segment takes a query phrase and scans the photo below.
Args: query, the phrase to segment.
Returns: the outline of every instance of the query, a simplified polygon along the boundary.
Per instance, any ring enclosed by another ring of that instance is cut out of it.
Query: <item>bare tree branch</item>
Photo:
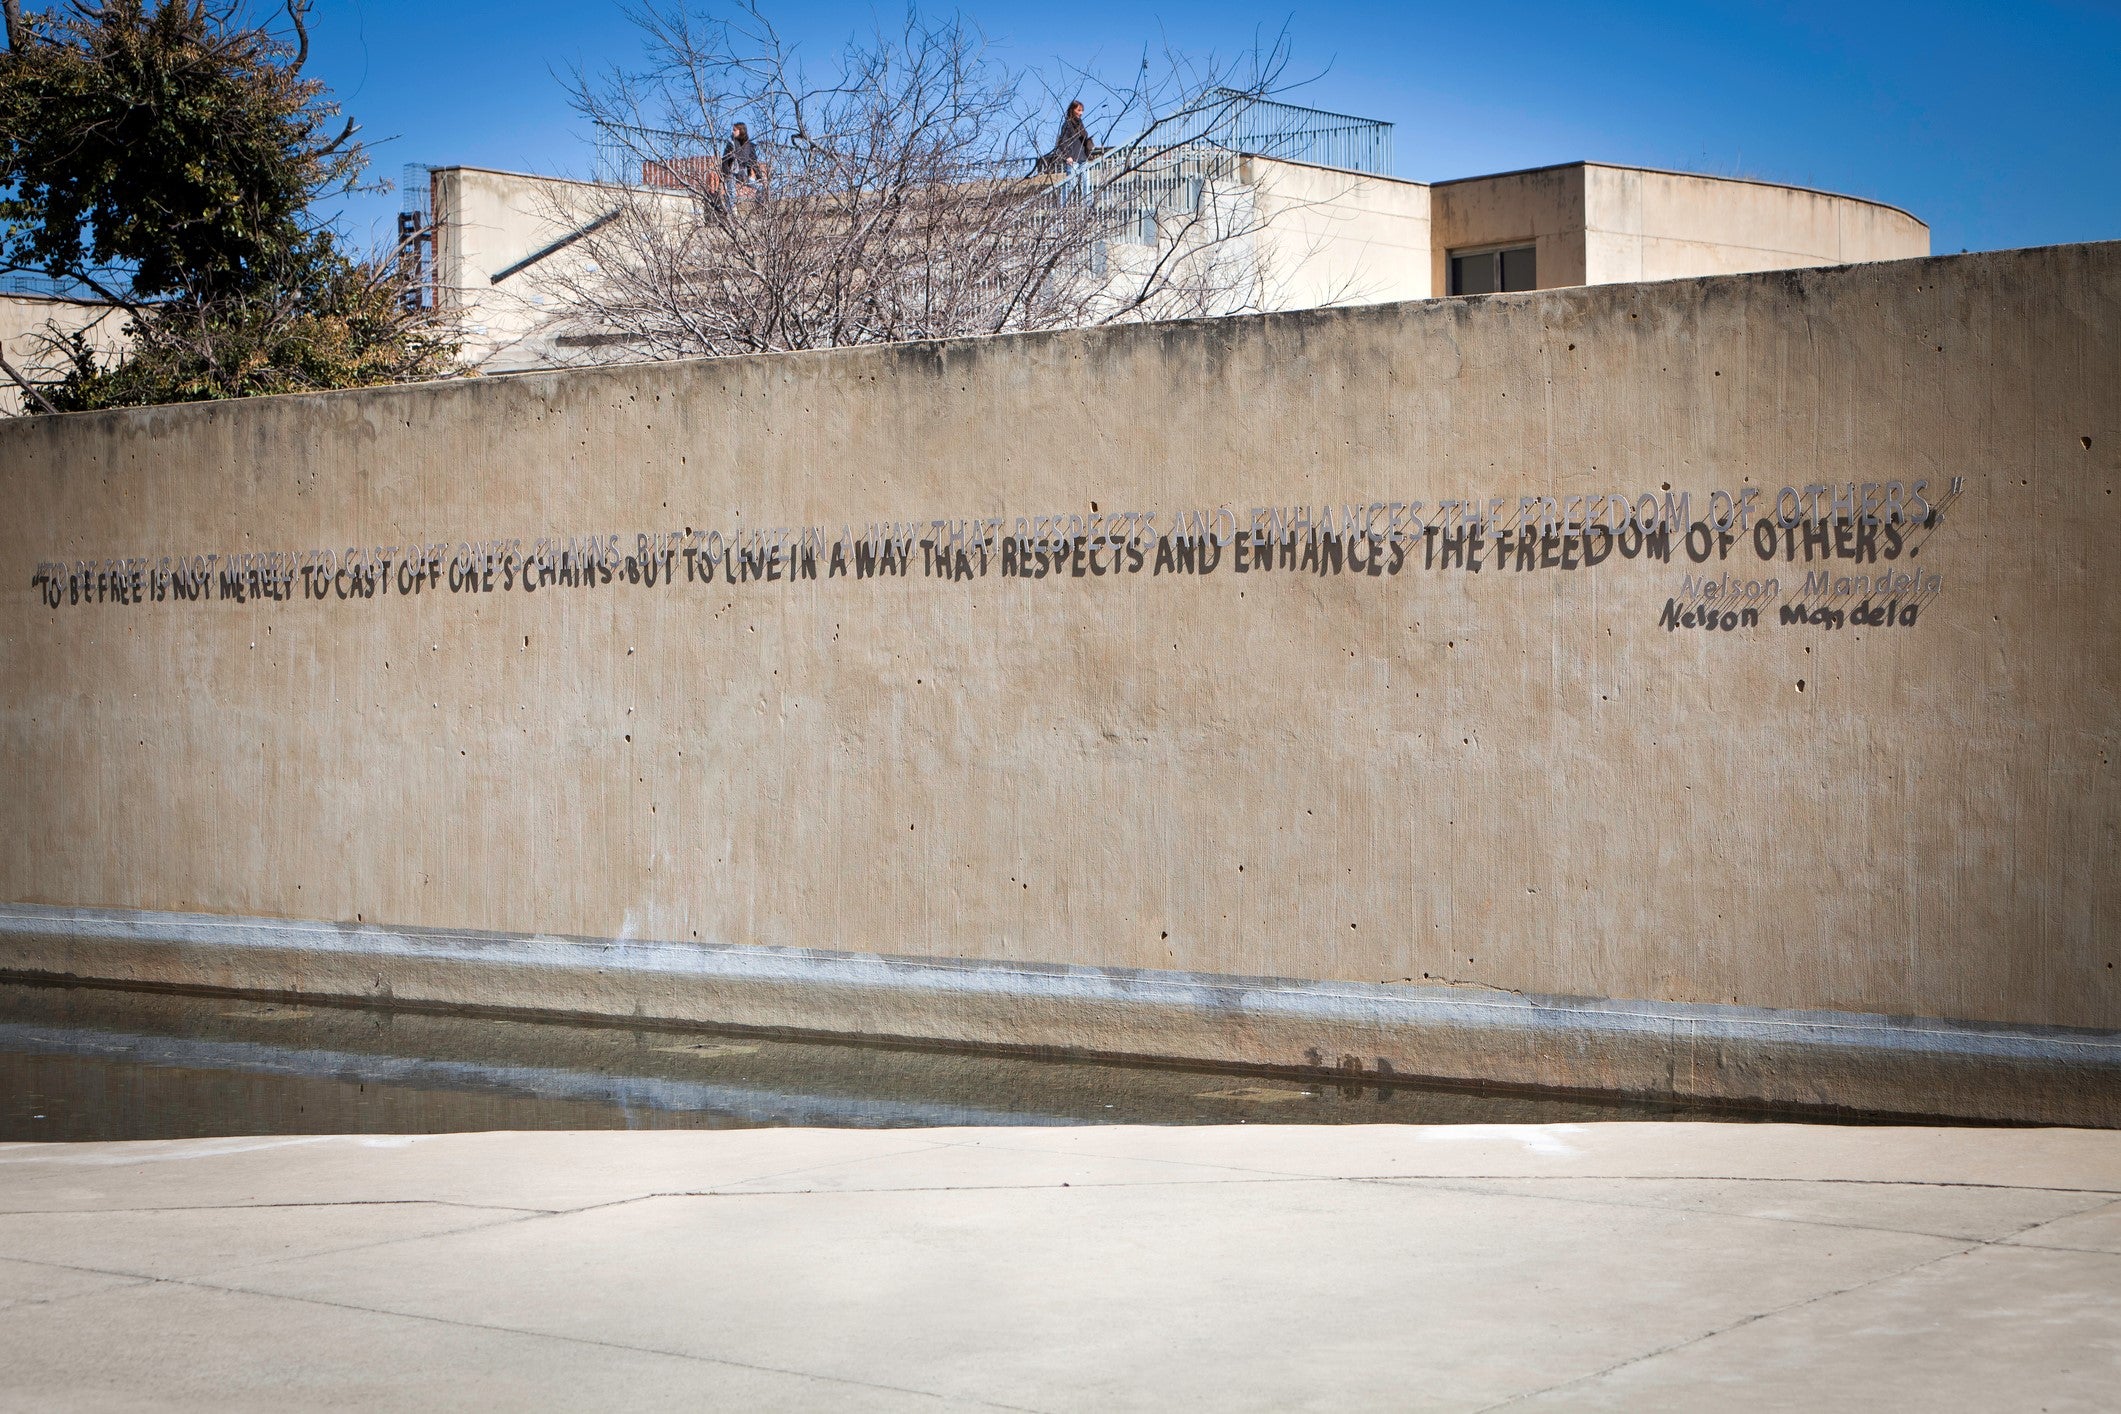
[[[1045,75],[1004,66],[965,20],[907,17],[850,44],[814,76],[755,1],[715,17],[654,0],[629,15],[645,34],[650,62],[641,71],[574,77],[573,104],[600,134],[600,184],[551,189],[546,217],[568,232],[609,211],[614,214],[535,271],[539,295],[557,296],[566,340],[629,357],[662,358],[935,338],[1259,309],[1266,289],[1260,209],[1229,146],[1216,142],[1243,106],[1278,90],[1288,65],[1286,34],[1227,63],[1164,51],[1116,85],[1075,69]],[[1084,162],[1048,149],[1064,102],[1080,95],[1107,149]],[[758,145],[756,163],[730,145],[739,122]]]
[[[296,49],[291,64],[291,71],[298,73],[306,65],[309,49],[309,41],[306,24],[306,16],[314,0],[287,0],[286,8],[290,24],[296,35]]]
[[[25,396],[34,402],[44,413],[51,414],[57,410],[44,393],[9,362],[4,355],[0,353],[0,372],[4,372],[21,390]]]

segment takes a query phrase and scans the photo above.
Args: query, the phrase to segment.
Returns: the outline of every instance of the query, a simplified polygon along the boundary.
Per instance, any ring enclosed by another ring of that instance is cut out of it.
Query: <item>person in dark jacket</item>
[[[733,125],[731,137],[727,140],[720,164],[724,205],[731,210],[734,206],[736,186],[740,184],[750,189],[754,195],[763,195],[766,171],[766,166],[755,145],[749,136],[746,124],[739,122]]]
[[[1094,153],[1094,148],[1084,120],[1084,105],[1079,99],[1069,104],[1055,145],[1040,164],[1042,169],[1050,173],[1063,174],[1090,160]]]

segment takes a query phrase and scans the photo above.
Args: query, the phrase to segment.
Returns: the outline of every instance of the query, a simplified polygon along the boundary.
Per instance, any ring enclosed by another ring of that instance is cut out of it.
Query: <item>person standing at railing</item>
[[[739,122],[734,124],[720,161],[722,196],[725,210],[734,210],[737,186],[741,185],[749,189],[755,198],[764,196],[767,166],[749,135],[746,124]]]
[[[1084,118],[1084,104],[1078,99],[1068,105],[1055,146],[1040,160],[1039,169],[1048,174],[1067,174],[1088,162],[1095,152]]]

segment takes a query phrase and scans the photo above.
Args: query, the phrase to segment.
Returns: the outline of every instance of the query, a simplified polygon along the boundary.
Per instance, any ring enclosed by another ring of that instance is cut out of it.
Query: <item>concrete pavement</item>
[[[2121,1132],[1669,1123],[1589,1125],[552,1133],[0,1146],[0,1408],[1368,1409],[1611,1408],[2112,1409],[2121,1390]]]

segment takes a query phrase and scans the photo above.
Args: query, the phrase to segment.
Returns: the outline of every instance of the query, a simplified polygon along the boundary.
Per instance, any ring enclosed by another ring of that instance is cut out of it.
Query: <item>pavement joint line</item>
[[[1954,1250],[1916,1263],[1901,1270],[1856,1283],[1837,1291],[1817,1294],[1741,1319],[1717,1330],[1615,1363],[1609,1367],[1535,1391],[1524,1392],[1474,1412],[1480,1414],[1541,1395],[1600,1379],[1615,1372],[1712,1339],[1750,1325],[1828,1299],[1901,1278],[1979,1250],[2002,1247],[2022,1251],[2044,1250],[2027,1245],[2013,1244],[2010,1240],[2061,1219],[2042,1219],[2024,1226],[2002,1239],[1972,1241]]]
[[[715,1188],[692,1190],[659,1190],[570,1209],[541,1210],[525,1214],[533,1218],[576,1216],[653,1200],[736,1198],[839,1198],[898,1193],[1056,1191],[1063,1189],[1122,1188],[1248,1187],[1274,1184],[1360,1181],[1326,1177],[1270,1175],[1237,1179],[1198,1179],[1085,1181],[1059,1180],[1046,1182],[975,1185],[905,1185],[884,1187],[759,1189]]]
[[[160,1208],[0,1212],[4,1216],[62,1216],[138,1212],[209,1212],[376,1206],[462,1207],[466,1210],[510,1214],[490,1222],[305,1252],[213,1271],[208,1277],[254,1272],[285,1264],[434,1240],[550,1218],[576,1216],[647,1201],[744,1197],[850,1197],[963,1192],[1000,1192],[1210,1186],[1244,1187],[1307,1182],[1345,1182],[1384,1187],[1417,1185],[1426,1189],[1476,1196],[1616,1208],[1702,1218],[1791,1225],[1924,1238],[1965,1245],[1963,1250],[1994,1246],[2018,1252],[2061,1252],[2120,1259],[2121,1254],[2105,1249],[2020,1241],[2043,1227],[2113,1208],[2117,1203],[2105,1203],[2042,1220],[1997,1239],[1804,1217],[1729,1212],[1664,1204],[1562,1194],[1519,1193],[1464,1185],[1519,1179],[1447,1178],[1428,1179],[1315,1177],[1292,1175],[1213,1180],[1055,1182],[981,1185],[920,1185],[851,1189],[732,1190],[660,1190],[575,1208],[521,1209],[421,1200],[362,1200],[343,1203],[262,1204]],[[193,1280],[49,1261],[0,1251],[2,1260],[146,1282]],[[1699,1182],[1692,1179],[1591,1179],[1585,1182]],[[1803,1179],[1747,1179],[1742,1182],[1811,1183]],[[1889,1184],[1908,1187],[1962,1186],[1955,1185]],[[2077,1193],[2085,1190],[2009,1190]],[[0,1303],[2,1309],[32,1302]],[[38,1303],[73,1298],[37,1298]]]
[[[0,1259],[53,1269],[122,1279],[120,1285],[50,1298],[37,1298],[0,1304],[0,1311],[35,1305],[53,1305],[140,1287],[167,1286],[245,1296],[268,1301],[288,1301],[389,1317],[664,1357],[934,1399],[964,1403],[1021,1414],[1045,1414],[1031,1407],[999,1404],[973,1396],[953,1395],[795,1369],[587,1337],[430,1315],[317,1297],[267,1291],[201,1278],[168,1277],[23,1258]],[[338,1252],[306,1254],[312,1257],[332,1256]]]
[[[2065,1251],[2121,1259],[2121,1254],[2101,1249],[2017,1242],[2017,1234],[1999,1238],[1971,1238],[1963,1234],[1788,1216],[1738,1213],[1654,1203],[1510,1192],[1460,1186],[1465,1182],[1489,1181],[1449,1179],[1376,1179],[1290,1175],[1211,1180],[1045,1182],[1025,1184],[903,1186],[850,1189],[792,1189],[667,1191],[628,1200],[769,1197],[851,1197],[964,1192],[1014,1192],[1137,1188],[1244,1187],[1313,1182],[1349,1182],[1381,1187],[1418,1184],[1431,1189],[1477,1196],[1610,1207],[1694,1217],[1826,1228],[1836,1230],[1931,1238],[1944,1242],[2006,1247],[2018,1251]],[[2101,1205],[2042,1221],[2043,1225],[2103,1210]],[[2079,1190],[2009,1190],[2005,1191],[2074,1192]],[[1813,1180],[1771,1180],[1804,1184]],[[1591,1179],[1586,1181],[1659,1181]]]
[[[1712,1174],[1470,1174],[1455,1172],[1389,1174],[1320,1174],[1239,1164],[1219,1164],[1149,1155],[1116,1155],[1099,1152],[1048,1148],[1019,1143],[949,1140],[938,1146],[1038,1154],[1060,1158],[1117,1160],[1295,1178],[1377,1181],[1400,1179],[1511,1179],[1569,1181],[1596,1179],[1618,1181],[1696,1181],[1746,1183],[1791,1182],[1992,1189],[2018,1191],[2105,1194],[2121,1200],[2121,1188],[2064,1187],[1972,1181]]]
[[[1976,1250],[1983,1243],[1970,1241],[1954,1250],[1928,1257],[1910,1265],[1833,1290],[1815,1293],[1767,1310],[1756,1312],[1717,1328],[1535,1390],[1524,1391],[1475,1409],[1471,1414],[1482,1414],[1606,1378],[1616,1372],[1696,1346],[1749,1326],[1821,1302],[1901,1278]]]
[[[942,1147],[1000,1150],[1065,1158],[1118,1160],[1279,1176],[1373,1181],[1400,1178],[1502,1178],[1571,1181],[1593,1178],[1627,1181],[1804,1182],[2002,1189],[2021,1191],[2098,1193],[2121,1199],[2121,1188],[2085,1188],[1969,1181],[1712,1174],[1467,1174],[1463,1173],[1351,1174],[1310,1174],[1301,1171],[1145,1155],[1116,1155],[1099,1152],[1043,1147],[1022,1142],[1000,1143],[983,1139],[976,1142],[960,1140],[942,1141]]]
[[[187,1282],[217,1276],[256,1271],[293,1262],[300,1262],[451,1236],[469,1232],[481,1232],[558,1214],[539,1211],[528,1211],[437,1232],[403,1235],[269,1258],[236,1266],[215,1268],[194,1278],[160,1276],[145,1272],[88,1267],[16,1255],[0,1249],[0,1260],[14,1261],[102,1275],[134,1277],[144,1281]]]
[[[519,1210],[528,1218],[566,1217],[591,1213],[656,1199],[725,1196],[787,1196],[813,1193],[827,1195],[878,1190],[809,1189],[757,1190],[754,1194],[716,1189],[700,1190],[656,1190],[632,1194],[568,1208]],[[909,1149],[895,1150],[837,1163],[816,1165],[738,1181],[742,1183],[765,1182],[775,1178],[796,1176],[878,1159],[921,1153],[945,1146],[925,1145]]]
[[[502,1217],[436,1232],[389,1237],[311,1252],[275,1257],[230,1267],[222,1267],[200,1274],[200,1279],[232,1276],[288,1264],[438,1239],[474,1232],[486,1232],[512,1225],[537,1221],[555,1214],[532,1212]]]
[[[665,1190],[578,1209],[557,1210],[532,1216],[568,1216],[652,1200],[739,1198],[841,1198],[963,1192],[1056,1192],[1060,1190],[1262,1186],[1279,1184],[1349,1182],[1381,1187],[1412,1185],[1476,1196],[1610,1207],[1690,1217],[1813,1227],[1835,1230],[1928,1238],[1943,1242],[2027,1252],[2066,1252],[2121,1259],[2121,1254],[2102,1249],[2016,1241],[2019,1236],[2043,1226],[2100,1211],[2112,1204],[2098,1205],[2041,1222],[2004,1237],[1993,1238],[1791,1216],[1737,1213],[1664,1204],[1556,1195],[1517,1193],[1461,1186],[1467,1182],[1516,1181],[1453,1178],[1417,1179],[1264,1175],[1239,1179],[1071,1181],[977,1185],[914,1185],[844,1189],[737,1189]],[[489,1230],[504,1224],[498,1223],[371,1244],[376,1246]],[[1889,1184],[1910,1187],[1982,1187],[2001,1191],[2084,1192],[2088,1190],[2010,1188],[1994,1185]],[[1689,1179],[1595,1179],[1591,1182],[1705,1181]],[[1821,1180],[1732,1180],[1806,1184]]]
[[[559,1216],[593,1212],[658,1198],[717,1196],[719,1189],[701,1190],[657,1190],[610,1199],[573,1208],[552,1210],[543,1215]],[[791,1177],[843,1167],[852,1164],[927,1152],[945,1145],[925,1144],[906,1149],[891,1150],[855,1159],[813,1165],[735,1181],[739,1183],[765,1182],[778,1178]],[[829,1193],[849,1190],[760,1190],[764,1192],[794,1193],[813,1192]]]
[[[53,1306],[88,1297],[136,1287],[155,1284],[155,1278],[134,1277],[120,1280],[114,1285],[97,1287],[91,1290],[56,1296],[30,1297],[0,1302],[0,1312],[21,1310],[32,1307]],[[59,1264],[35,1263],[35,1265],[54,1266],[61,1270],[87,1271],[89,1269],[67,1268]],[[10,1258],[5,1260],[18,1261],[23,1259]]]
[[[963,1396],[708,1355],[567,1334],[397,1310],[317,1297],[270,1292],[200,1280],[155,1278],[151,1284],[178,1286],[273,1301],[286,1301],[448,1326],[676,1359],[932,1399],[973,1405],[1020,1414],[1048,1414],[1028,1406],[1006,1405],[972,1396]]]
[[[2111,1256],[2121,1256],[2121,1252],[2110,1249],[2086,1248],[2033,1242],[2024,1240],[2043,1228],[2097,1214],[2111,1212],[2121,1207],[2121,1199],[2045,1220],[1999,1240],[1996,1245],[2029,1250],[2082,1252]]]
[[[858,1159],[786,1170],[735,1182],[756,1183],[938,1148],[994,1149],[1009,1152],[1157,1164],[1251,1175],[1250,1180],[1201,1178],[1193,1182],[1341,1181],[1369,1183],[1462,1182],[1680,1182],[1746,1184],[1810,1184],[1983,1190],[2099,1196],[2121,1203],[2121,1189],[1946,1180],[1666,1173],[1646,1174],[1575,1174],[1412,1172],[1375,1174],[1313,1173],[1164,1159],[1152,1156],[1076,1155],[1061,1151],[954,1142],[886,1152]],[[733,1186],[701,1189],[654,1190],[576,1207],[548,1208],[475,1203],[452,1199],[357,1199],[247,1203],[59,1208],[0,1209],[0,1216],[59,1216],[81,1213],[225,1211],[284,1208],[414,1205],[449,1206],[553,1217],[659,1197],[748,1196],[895,1190],[792,1189],[747,1191]],[[1043,1187],[1050,1183],[967,1185],[971,1188]],[[1066,1182],[1073,1186],[1138,1186],[1128,1181],[1116,1180],[1099,1184]],[[1142,1180],[1139,1186],[1165,1186]]]
[[[2071,1250],[2117,1256],[2121,1253],[2103,1253],[2101,1249],[2066,1248],[2019,1243],[2014,1239],[2038,1227],[2099,1211],[2107,1205],[2096,1205],[2054,1218],[1997,1238],[1972,1237],[1963,1233],[1943,1233],[1917,1228],[1906,1228],[1787,1215],[1727,1212],[1723,1210],[1653,1202],[1629,1201],[1622,1198],[1512,1192],[1500,1189],[1464,1185],[1498,1180],[1376,1180],[1380,1186],[1417,1186],[1429,1190],[1508,1199],[1519,1198],[1537,1201],[1666,1213],[1674,1215],[1826,1228],[1838,1230],[1935,1238],[1947,1242],[1974,1242],[1984,1245],[2011,1246],[2025,1250]],[[1607,1182],[1612,1180],[1590,1179],[1586,1182]]]

